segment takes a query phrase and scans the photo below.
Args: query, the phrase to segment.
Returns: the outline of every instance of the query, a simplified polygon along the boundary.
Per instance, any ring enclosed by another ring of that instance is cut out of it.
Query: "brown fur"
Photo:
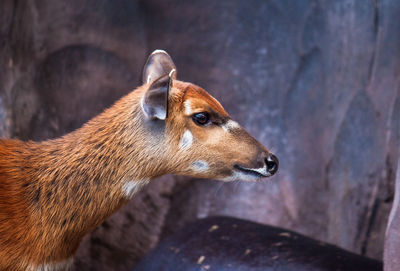
[[[229,133],[217,126],[229,120],[229,116],[218,102],[202,89],[191,84],[174,80],[170,96],[168,120],[147,121],[143,115],[140,105],[140,100],[149,85],[144,85],[121,99],[110,108],[87,123],[81,128],[60,138],[43,142],[26,142],[4,139],[0,140],[0,270],[24,270],[45,264],[61,262],[73,256],[83,236],[92,230],[127,202],[128,198],[123,194],[123,185],[128,181],[145,182],[156,177],[169,173],[221,179],[232,174],[232,164],[239,163],[253,167],[260,166],[259,158],[269,152],[242,128]],[[191,100],[194,109],[200,111],[209,111],[217,125],[206,127],[200,127],[193,123],[190,116],[185,115],[184,102],[187,98]],[[192,146],[185,151],[178,148],[183,133],[187,130],[192,132],[194,139]],[[195,160],[203,160],[209,163],[210,169],[206,172],[195,172],[190,166]]]

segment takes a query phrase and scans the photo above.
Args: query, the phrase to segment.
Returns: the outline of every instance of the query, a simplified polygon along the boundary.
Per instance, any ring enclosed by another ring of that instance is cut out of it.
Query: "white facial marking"
[[[208,170],[209,168],[209,166],[207,162],[202,160],[198,160],[198,161],[193,162],[191,166],[192,170],[196,171],[197,172],[204,172]]]
[[[186,100],[184,103],[185,113],[187,115],[191,115],[192,113],[191,102],[190,100]]]
[[[221,179],[223,181],[233,181],[237,180],[246,181],[256,181],[260,179],[260,177],[255,176],[250,173],[234,170],[232,175]],[[265,176],[263,177],[268,177],[272,175],[268,172],[267,172],[266,168],[246,168],[246,170],[253,171],[261,174]]]
[[[181,140],[179,144],[179,148],[182,149],[186,149],[190,147],[192,145],[193,141],[193,137],[192,133],[188,130],[186,130],[183,135]]]
[[[263,168],[245,168],[248,170],[256,172],[261,174],[267,177],[271,175],[269,172],[268,173],[266,167],[261,167]]]
[[[42,264],[38,265],[32,265],[28,266],[27,270],[30,271],[57,271],[70,270],[72,266],[73,262],[73,258],[72,257],[63,261],[51,263]]]
[[[235,129],[239,129],[240,127],[240,125],[236,122],[232,120],[230,120],[225,123],[225,124],[221,126],[226,132],[230,132]]]
[[[130,199],[148,183],[148,180],[142,180],[140,181],[128,181],[124,183],[122,187],[122,191],[125,197]]]

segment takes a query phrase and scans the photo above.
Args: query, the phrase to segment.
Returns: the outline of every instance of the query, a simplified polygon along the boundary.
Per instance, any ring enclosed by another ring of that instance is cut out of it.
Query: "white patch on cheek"
[[[231,132],[232,130],[241,128],[241,126],[236,122],[232,120],[230,120],[225,123],[225,124],[221,126],[223,130],[224,129],[227,132]]]
[[[186,100],[184,103],[185,113],[187,115],[191,115],[192,113],[191,102],[190,100]]]
[[[148,182],[148,180],[143,180],[139,181],[128,181],[123,184],[122,188],[122,192],[126,198],[131,198],[145,186]]]
[[[186,149],[190,147],[192,145],[193,141],[193,137],[192,133],[188,130],[186,130],[183,135],[179,144],[179,148],[182,149]]]
[[[198,160],[198,161],[193,162],[191,166],[191,169],[197,172],[204,172],[208,170],[209,170],[209,166],[207,162],[202,160]]]

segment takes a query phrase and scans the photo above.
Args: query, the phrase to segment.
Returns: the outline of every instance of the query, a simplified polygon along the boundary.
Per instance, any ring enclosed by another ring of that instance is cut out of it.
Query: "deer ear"
[[[168,114],[168,101],[169,91],[172,85],[172,80],[176,78],[176,71],[175,66],[170,56],[164,50],[155,50],[148,58],[143,70],[143,84],[151,83],[148,89],[142,99],[142,108],[147,118],[152,120],[156,119],[165,120]]]
[[[172,86],[172,77],[175,70],[173,70],[168,74],[163,76],[153,81],[144,95],[142,99],[142,108],[147,118],[152,120],[156,119],[165,120],[168,115],[168,101],[169,91]]]
[[[166,75],[170,74],[172,70],[176,70],[175,63],[174,65],[172,58],[168,54],[168,53],[163,50],[155,50],[148,58],[145,65],[144,65],[142,77],[142,83],[145,84],[149,83],[154,80]],[[174,72],[171,79],[176,79],[176,72]]]

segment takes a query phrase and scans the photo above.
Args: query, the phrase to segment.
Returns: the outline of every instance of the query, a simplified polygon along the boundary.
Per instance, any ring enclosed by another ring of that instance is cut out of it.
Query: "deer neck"
[[[31,179],[26,181],[31,182],[30,190],[34,212],[38,217],[38,228],[47,226],[45,237],[35,236],[50,245],[56,243],[61,254],[60,258],[70,257],[76,250],[83,236],[92,230],[123,205],[137,192],[152,179],[167,172],[160,159],[162,145],[163,129],[163,123],[153,124],[147,124],[140,111],[140,91],[135,91],[95,118],[90,121],[81,128],[61,138],[36,144],[32,142],[29,147],[31,151],[25,158],[33,165],[31,169]],[[148,133],[156,133],[156,136]]]

